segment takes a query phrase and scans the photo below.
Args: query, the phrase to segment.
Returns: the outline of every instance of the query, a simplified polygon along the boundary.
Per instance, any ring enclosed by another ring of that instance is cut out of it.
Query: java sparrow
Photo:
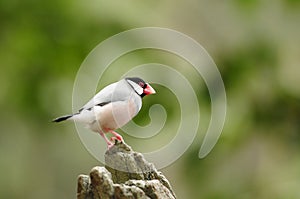
[[[113,83],[109,85],[104,88],[99,92],[89,101],[76,113],[59,117],[53,120],[53,122],[60,122],[66,120],[71,120],[85,124],[87,128],[95,132],[98,132],[105,140],[109,149],[114,144],[109,141],[105,134],[109,132],[113,134],[116,137],[112,137],[111,140],[118,140],[123,141],[123,137],[113,130],[120,128],[131,120],[135,117],[140,110],[142,106],[142,98],[147,95],[154,94],[155,91],[150,85],[140,78],[136,77],[128,77],[117,82]]]

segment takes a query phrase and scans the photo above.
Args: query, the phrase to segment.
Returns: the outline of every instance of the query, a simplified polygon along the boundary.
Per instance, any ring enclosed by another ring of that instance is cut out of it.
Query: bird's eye
[[[145,84],[143,82],[139,82],[139,86],[143,88],[145,87]]]

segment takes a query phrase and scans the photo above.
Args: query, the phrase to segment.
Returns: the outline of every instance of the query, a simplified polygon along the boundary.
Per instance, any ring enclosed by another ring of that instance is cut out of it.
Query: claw
[[[123,141],[123,137],[117,133],[113,131],[110,131],[110,133],[111,133],[115,136],[111,138],[112,141],[117,140],[121,141],[122,143]]]
[[[108,149],[110,149],[113,145],[114,147],[114,144],[108,140],[108,139],[103,132],[100,132],[100,134],[104,139],[107,144]],[[112,139],[112,141],[113,141],[113,140]]]
[[[114,146],[114,144],[110,142],[108,143],[107,144],[107,148],[108,150]]]
[[[116,138],[117,140],[122,141],[123,141],[123,139],[121,135],[117,135]]]

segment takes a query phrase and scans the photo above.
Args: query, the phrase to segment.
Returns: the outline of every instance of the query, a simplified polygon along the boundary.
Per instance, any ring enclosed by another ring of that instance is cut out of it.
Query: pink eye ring
[[[139,86],[143,88],[145,86],[143,82],[139,82]]]

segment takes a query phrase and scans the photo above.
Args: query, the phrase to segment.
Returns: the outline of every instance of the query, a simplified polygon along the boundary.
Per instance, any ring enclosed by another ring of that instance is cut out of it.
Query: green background
[[[179,160],[162,170],[170,181],[179,198],[234,199],[262,198],[287,199],[300,198],[300,121],[300,69],[299,65],[300,49],[300,0],[280,0],[182,1],[139,1],[135,0],[121,1],[82,0],[74,1],[0,0],[0,59],[1,63],[0,84],[0,158],[0,198],[52,198],[75,198],[77,176],[82,173],[88,173],[90,169],[100,163],[91,156],[80,141],[72,122],[56,125],[50,122],[52,118],[72,111],[72,91],[77,71],[85,58],[94,47],[107,38],[118,33],[132,28],[154,26],[174,29],[190,36],[203,45],[216,63],[223,77],[228,99],[227,120],[222,134],[216,146],[208,156],[201,160],[197,158],[199,147],[210,116],[210,102],[205,86],[191,70],[185,69],[183,73],[191,78],[199,100],[202,119],[199,134],[190,148]],[[178,103],[166,88],[154,85],[159,93],[146,100],[144,108],[135,120],[141,124],[146,124],[150,121],[146,110],[154,102],[165,104],[171,124],[175,124],[178,117]],[[178,58],[162,52],[146,50],[120,60],[116,65],[133,65],[152,62],[164,62],[180,69],[180,62]],[[161,146],[164,142],[153,142],[149,144],[149,149]],[[117,80],[116,77],[105,80],[99,87],[103,87],[107,83]],[[172,131],[168,130],[164,137],[165,141],[172,138]],[[143,144],[137,144],[135,150],[142,150]]]

